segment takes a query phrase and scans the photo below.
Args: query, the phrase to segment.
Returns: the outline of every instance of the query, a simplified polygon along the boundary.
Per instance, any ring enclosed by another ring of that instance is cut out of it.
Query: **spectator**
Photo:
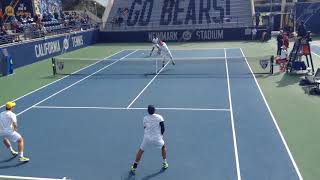
[[[6,30],[4,26],[1,26],[0,33],[1,37],[2,36],[8,35],[7,34]]]
[[[4,22],[4,13],[3,15],[1,8],[0,11],[0,27],[2,27]]]
[[[57,11],[55,11],[54,14],[54,19],[58,20],[59,19],[59,15]]]
[[[280,32],[277,37],[277,55],[280,55],[281,53],[281,48],[283,44],[283,32],[281,29]]]
[[[298,37],[305,37],[307,33],[307,31],[305,25],[303,21],[300,21],[298,24]]]
[[[258,27],[260,23],[260,13],[258,10],[255,15],[256,25],[256,27]]]
[[[257,28],[255,26],[252,30],[252,40],[256,40]]]
[[[289,40],[288,33],[286,32],[284,33],[283,34],[283,44],[286,50],[288,50],[289,46]]]

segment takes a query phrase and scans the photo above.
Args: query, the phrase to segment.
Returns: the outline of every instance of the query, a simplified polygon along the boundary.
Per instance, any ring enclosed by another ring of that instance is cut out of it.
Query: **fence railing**
[[[7,31],[7,34],[0,35],[0,45],[17,42],[21,42],[27,40],[50,36],[66,33],[78,31],[86,30],[94,28],[98,28],[98,24],[86,24],[88,23],[83,24],[79,24],[69,25],[65,26],[65,25],[48,26],[40,29],[37,25],[33,23],[34,24],[25,24],[21,26],[19,31]]]
[[[104,30],[107,31],[127,31],[148,30],[176,30],[189,28],[193,29],[197,28],[198,30],[199,28],[206,29],[212,29],[231,28],[250,27],[254,24],[250,21],[251,22],[247,22],[244,18],[234,17],[226,18],[219,20],[218,19],[214,20],[210,23],[183,25],[161,25],[160,23],[160,19],[151,21],[145,26],[141,26],[137,24],[138,25],[130,26],[128,25],[126,20],[119,21],[107,22]]]

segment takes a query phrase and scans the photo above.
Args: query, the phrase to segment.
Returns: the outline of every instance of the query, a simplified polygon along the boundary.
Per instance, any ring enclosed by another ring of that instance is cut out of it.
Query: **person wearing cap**
[[[17,120],[16,115],[17,114],[13,113],[13,110],[16,105],[15,101],[14,103],[11,101],[6,103],[6,111],[4,111],[0,113],[0,137],[2,137],[5,145],[11,152],[11,154],[15,156],[19,154],[19,161],[24,162],[30,161],[29,160],[29,158],[25,157],[23,153],[24,149],[24,140],[22,136],[17,132]],[[18,147],[19,153],[14,150],[11,145],[10,141],[12,142],[16,142],[18,143]]]
[[[133,173],[135,172],[139,162],[141,159],[144,152],[146,148],[150,146],[154,146],[162,149],[162,153],[163,162],[162,166],[163,170],[168,168],[168,164],[166,159],[167,153],[167,151],[165,143],[163,139],[163,135],[165,131],[164,120],[162,116],[158,114],[155,113],[155,108],[153,105],[149,105],[148,108],[148,115],[147,115],[143,118],[144,134],[143,140],[137,153],[135,161],[131,167],[131,172]]]

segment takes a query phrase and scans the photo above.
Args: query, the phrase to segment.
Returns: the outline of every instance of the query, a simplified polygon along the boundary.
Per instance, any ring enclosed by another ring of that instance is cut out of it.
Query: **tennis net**
[[[97,59],[75,58],[52,58],[52,69],[54,75],[87,75],[106,67],[113,66],[106,71],[100,71],[96,74],[113,75],[137,75],[141,74],[150,75],[156,74],[165,75],[200,75],[225,74],[225,57],[192,57],[174,58],[175,66],[173,66],[172,61],[166,61],[163,65],[163,58],[153,57],[150,58],[138,58],[116,59]],[[263,57],[247,57],[246,59],[242,57],[233,57],[227,58],[228,62],[233,64],[236,66],[247,61],[255,74],[273,74],[273,58],[266,56]]]

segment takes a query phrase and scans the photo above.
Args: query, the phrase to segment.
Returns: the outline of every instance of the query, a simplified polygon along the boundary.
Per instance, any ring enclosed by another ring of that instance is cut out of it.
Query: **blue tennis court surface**
[[[155,60],[146,57],[150,50],[123,50],[107,58],[111,61],[102,61],[81,70],[78,75],[72,75],[45,87],[18,100],[16,109],[21,133],[26,139],[26,148],[25,153],[32,160],[25,164],[18,164],[17,160],[10,160],[10,155],[4,147],[0,149],[3,155],[0,160],[0,174],[4,175],[57,178],[65,177],[77,180],[136,179],[156,179],[160,180],[175,179],[193,180],[198,179],[228,179],[262,180],[266,179],[279,180],[289,179],[293,180],[302,178],[289,151],[247,62],[241,49],[237,48],[229,49],[210,49],[172,50],[173,56],[177,59],[175,67],[169,62],[161,69],[161,63],[158,64],[160,71],[154,74]],[[158,149],[146,150],[135,176],[128,174],[143,136],[142,120],[148,104],[153,104],[158,108],[157,112],[165,118],[166,125],[165,140],[167,144],[169,169],[161,171],[161,155]]]

